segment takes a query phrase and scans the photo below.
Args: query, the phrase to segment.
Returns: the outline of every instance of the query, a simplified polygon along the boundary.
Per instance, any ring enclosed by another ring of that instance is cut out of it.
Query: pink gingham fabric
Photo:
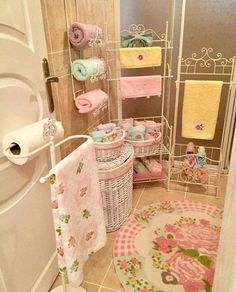
[[[131,256],[135,254],[136,254],[134,241],[135,241],[136,236],[144,227],[139,224],[136,220],[132,219],[127,221],[126,221],[125,225],[122,226],[119,232],[119,234],[114,243],[113,250],[113,255],[114,257],[127,256]]]
[[[186,201],[175,201],[175,205],[176,209],[177,210],[181,212],[190,211],[196,211],[204,213],[214,217],[219,213],[219,209],[217,207],[206,204],[199,202],[188,201],[184,200]]]

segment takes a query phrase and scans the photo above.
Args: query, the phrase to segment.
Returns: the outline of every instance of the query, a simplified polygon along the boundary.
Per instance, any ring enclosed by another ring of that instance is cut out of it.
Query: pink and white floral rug
[[[188,201],[169,201],[147,206],[138,211],[127,220],[120,230],[114,244],[113,256],[117,274],[125,290],[131,292],[198,292],[202,291],[209,292],[212,290],[212,286],[216,261],[216,257],[220,233],[220,227],[223,211],[213,206],[201,203],[197,203]]]

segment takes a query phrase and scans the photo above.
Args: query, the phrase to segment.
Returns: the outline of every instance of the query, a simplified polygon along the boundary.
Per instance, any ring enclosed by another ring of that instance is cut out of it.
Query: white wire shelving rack
[[[136,120],[153,120],[161,123],[161,134],[162,132],[161,142],[154,147],[149,147],[150,151],[145,151],[145,147],[144,145],[140,151],[136,152],[136,157],[153,156],[157,156],[164,169],[164,175],[159,178],[153,178],[134,181],[136,183],[155,181],[164,181],[168,182],[169,171],[170,167],[170,156],[172,144],[172,127],[169,123],[167,118],[165,115],[165,101],[170,99],[170,82],[173,77],[171,73],[171,64],[167,63],[168,56],[171,56],[173,47],[168,35],[169,28],[168,21],[165,22],[165,32],[160,34],[153,30],[154,29],[147,28],[142,24],[131,24],[127,30],[123,30],[120,32],[120,36],[133,35],[135,36],[150,33],[153,39],[152,45],[161,47],[162,53],[162,63],[158,71],[158,75],[161,75],[162,81],[162,91],[161,96],[155,97],[158,101],[161,100],[161,113],[159,116],[133,117]],[[119,49],[121,46],[121,40],[113,41],[106,41],[107,68],[108,68],[107,74],[108,92],[111,85],[115,83],[117,88],[119,87],[119,83],[122,72],[119,60]],[[122,112],[122,101],[118,102],[119,111],[118,119],[111,119],[111,121],[118,122],[123,119]],[[116,61],[116,68],[114,71],[113,65]],[[140,98],[146,98],[145,96]],[[130,70],[126,68],[125,70]]]

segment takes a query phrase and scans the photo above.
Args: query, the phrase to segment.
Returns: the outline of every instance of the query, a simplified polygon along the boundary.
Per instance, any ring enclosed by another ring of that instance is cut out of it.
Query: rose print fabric
[[[106,241],[106,233],[101,194],[99,184],[97,167],[94,146],[92,139],[89,139],[85,142],[50,170],[51,198],[51,202],[55,229],[58,260],[60,272],[66,274],[69,282],[72,286],[76,287],[80,285],[83,279],[83,266],[91,253],[95,252],[104,246]]]
[[[114,243],[113,256],[117,274],[126,291],[131,292],[165,292],[169,291],[182,292],[210,292],[212,289],[218,244],[220,235],[220,226],[222,215],[222,211],[210,205],[186,201],[169,201],[151,205],[139,210],[130,217],[122,227]]]

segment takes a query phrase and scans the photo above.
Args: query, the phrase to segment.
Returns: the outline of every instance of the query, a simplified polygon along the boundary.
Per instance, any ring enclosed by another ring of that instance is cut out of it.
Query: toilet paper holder
[[[49,118],[48,119],[37,121],[42,124],[39,126],[42,127],[42,133],[41,135],[39,131],[39,136],[42,135],[42,143],[40,143],[36,149],[31,149],[31,151],[27,152],[21,153],[22,149],[21,148],[22,145],[18,144],[18,139],[14,139],[14,134],[12,140],[8,141],[4,143],[4,138],[9,135],[7,134],[3,139],[2,152],[4,156],[6,156],[9,160],[13,159],[15,160],[20,159],[29,158],[33,156],[44,149],[50,146],[49,142],[53,139],[56,134],[58,129],[58,125],[60,124],[60,131],[62,131],[62,135],[64,135],[64,130],[61,124],[53,119]],[[30,126],[34,125],[35,124],[31,124],[23,128],[19,129],[16,130],[16,131],[25,129]],[[10,133],[9,134],[14,133],[15,132],[14,131]],[[62,138],[64,137],[60,137],[60,141]],[[58,138],[57,141],[58,143]]]
[[[16,158],[14,159],[21,158],[27,158],[31,157],[45,149],[49,148],[51,161],[51,167],[55,166],[56,162],[56,157],[55,152],[56,148],[67,142],[71,140],[78,139],[92,139],[90,136],[86,135],[74,135],[70,136],[55,144],[54,137],[57,131],[56,121],[54,119],[48,118],[47,122],[43,125],[43,132],[42,134],[45,139],[45,144],[26,154],[20,154],[20,150],[19,145],[16,144],[18,143],[13,143],[7,147],[2,151],[4,155],[8,158]],[[40,182],[43,183],[46,181],[49,176],[49,175],[40,179]]]

